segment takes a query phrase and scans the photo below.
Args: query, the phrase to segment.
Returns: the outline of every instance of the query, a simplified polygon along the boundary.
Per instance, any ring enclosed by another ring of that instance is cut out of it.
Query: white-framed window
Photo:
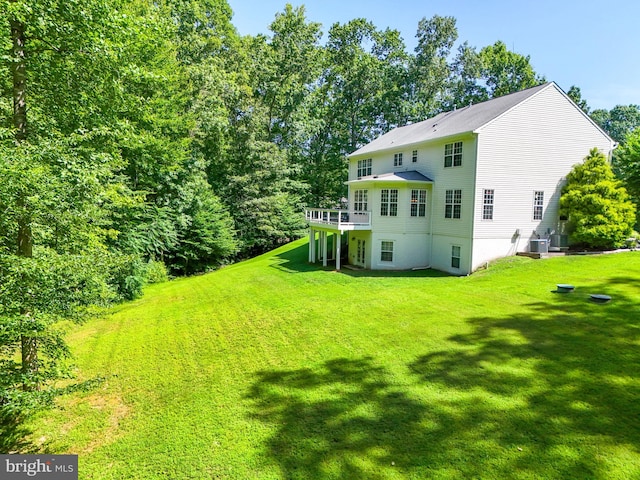
[[[354,195],[354,212],[364,212],[368,211],[368,190],[355,190]]]
[[[380,260],[384,262],[393,262],[394,246],[394,241],[381,241],[381,255]]]
[[[460,268],[461,252],[461,247],[456,245],[453,245],[451,251],[451,267],[456,269]]]
[[[456,142],[445,145],[444,161],[444,167],[453,167],[462,165],[462,150],[463,142]]]
[[[418,150],[413,150],[412,153],[412,163],[417,163],[418,159]]]
[[[412,189],[411,194],[410,215],[413,217],[426,217],[426,189]]]
[[[533,210],[533,220],[542,220],[543,216],[544,200],[544,191],[534,191]]]
[[[397,216],[398,210],[398,189],[381,189],[381,203],[380,216]]]
[[[363,160],[358,160],[357,169],[357,176],[360,177],[367,176],[371,175],[372,171],[372,159],[365,159]]]
[[[494,189],[485,189],[483,192],[483,209],[482,220],[493,220],[494,196]]]
[[[455,190],[446,190],[445,195],[445,218],[450,218],[457,219],[461,218],[462,190],[459,189]]]
[[[394,154],[394,167],[402,166],[403,162],[403,153],[398,153]]]

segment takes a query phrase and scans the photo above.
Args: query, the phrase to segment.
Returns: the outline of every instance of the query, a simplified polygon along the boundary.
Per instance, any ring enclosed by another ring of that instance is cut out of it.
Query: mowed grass
[[[252,260],[210,274],[149,287],[142,299],[116,308],[110,314],[74,329],[69,337],[81,380],[102,376],[107,380],[93,391],[64,396],[56,409],[44,412],[28,425],[31,450],[78,454],[82,479],[259,479],[592,478],[621,479],[640,478],[640,252],[540,260],[509,258],[469,277],[450,277],[430,271],[388,273],[332,271],[307,264],[307,244],[302,240]],[[600,305],[588,300],[591,293],[610,294],[612,302]],[[557,283],[573,283],[577,288],[570,294],[553,293]]]

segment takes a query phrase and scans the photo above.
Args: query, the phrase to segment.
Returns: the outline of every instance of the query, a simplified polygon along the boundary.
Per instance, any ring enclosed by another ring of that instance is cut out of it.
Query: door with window
[[[366,267],[365,263],[366,255],[366,241],[363,239],[358,239],[357,241],[356,258],[356,264],[357,266]]]

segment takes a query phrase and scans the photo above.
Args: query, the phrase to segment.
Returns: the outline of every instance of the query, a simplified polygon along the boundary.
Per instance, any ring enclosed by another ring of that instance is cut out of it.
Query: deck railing
[[[371,212],[357,212],[344,210],[330,209],[319,209],[314,208],[305,210],[305,216],[308,223],[334,226],[341,230],[371,229]]]

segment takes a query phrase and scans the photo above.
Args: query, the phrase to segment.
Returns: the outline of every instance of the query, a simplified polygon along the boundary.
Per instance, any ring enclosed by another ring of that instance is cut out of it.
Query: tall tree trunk
[[[16,145],[23,143],[27,138],[27,105],[26,98],[27,86],[25,40],[25,31],[24,24],[15,18],[10,18],[12,45],[12,56],[11,69],[13,85],[13,122]],[[22,373],[27,377],[34,377],[38,369],[38,347],[37,338],[22,334],[21,342]],[[33,240],[29,215],[25,213],[18,218],[17,255],[28,258],[32,257]],[[25,390],[38,389],[38,385],[26,380],[23,386]],[[23,315],[23,322],[25,327],[32,321],[29,312],[25,311]],[[24,199],[18,199],[18,206],[24,207]]]
[[[15,129],[15,135],[16,143],[20,143],[26,139],[27,133],[26,83],[26,64],[25,41],[25,31],[24,24],[13,17],[10,21],[12,42],[12,56],[11,69],[13,84],[13,125]]]

